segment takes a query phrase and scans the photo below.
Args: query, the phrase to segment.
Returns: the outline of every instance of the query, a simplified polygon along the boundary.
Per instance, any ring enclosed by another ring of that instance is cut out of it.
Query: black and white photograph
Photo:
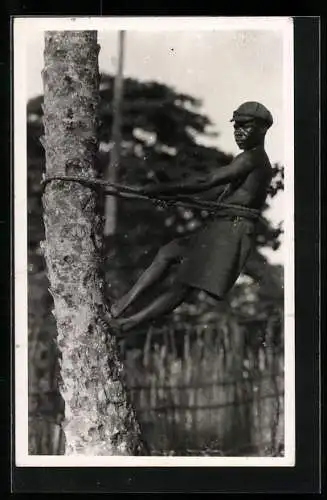
[[[295,466],[294,309],[294,270],[293,21],[289,17],[251,18],[105,18],[23,17],[13,21],[14,64],[15,358],[15,458],[17,466],[245,466],[271,466],[290,467]]]

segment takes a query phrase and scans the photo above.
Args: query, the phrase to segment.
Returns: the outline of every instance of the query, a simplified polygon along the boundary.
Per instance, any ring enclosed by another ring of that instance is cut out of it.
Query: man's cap
[[[246,122],[255,119],[259,119],[266,123],[270,127],[273,123],[273,118],[271,113],[263,104],[256,102],[249,101],[242,104],[233,112],[233,117],[230,121]]]

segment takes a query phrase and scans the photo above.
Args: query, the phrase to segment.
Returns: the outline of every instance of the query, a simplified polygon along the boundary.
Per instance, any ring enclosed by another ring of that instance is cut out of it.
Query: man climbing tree
[[[58,332],[58,344],[61,356],[61,393],[65,403],[65,422],[66,454],[101,455],[134,455],[146,453],[141,441],[140,429],[126,391],[123,379],[123,368],[118,355],[116,342],[104,320],[106,312],[103,279],[101,269],[102,235],[102,219],[98,212],[98,196],[94,189],[81,183],[64,180],[52,180],[45,186],[43,195],[45,238],[43,246]],[[94,179],[98,174],[95,160],[98,144],[97,136],[98,120],[99,83],[97,33],[93,31],[63,31],[45,33],[44,68],[44,136],[42,140],[46,154],[46,173],[48,177],[76,175],[83,178]]]
[[[254,242],[255,230],[255,222],[258,218],[265,202],[272,177],[272,168],[264,147],[265,136],[273,121],[270,111],[259,102],[245,102],[233,114],[235,142],[243,152],[234,159],[231,164],[218,169],[208,178],[196,181],[173,184],[145,186],[137,188],[127,188],[130,192],[159,197],[171,196],[186,200],[189,195],[199,195],[203,198],[231,205],[218,211],[212,220],[196,235],[174,240],[160,250],[153,262],[128,293],[112,306],[111,313],[115,319],[110,320],[112,327],[127,331],[146,321],[154,319],[163,314],[170,312],[182,303],[194,289],[204,290],[218,300],[224,299],[242,271],[248,259]],[[170,289],[140,311],[129,317],[122,317],[123,313],[148,289],[166,277],[172,264],[180,262],[177,277]]]

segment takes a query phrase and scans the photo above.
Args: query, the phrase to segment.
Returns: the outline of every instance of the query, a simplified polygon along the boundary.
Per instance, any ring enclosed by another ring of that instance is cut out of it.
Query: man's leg
[[[147,268],[127,294],[117,301],[111,308],[111,313],[114,318],[119,317],[145,290],[153,285],[161,278],[162,278],[172,264],[178,257],[181,253],[182,249],[174,239],[173,241],[161,248],[155,258],[151,265]]]
[[[122,318],[115,320],[116,325],[123,331],[125,332],[137,326],[142,323],[155,319],[160,316],[172,311],[181,304],[192,290],[190,287],[179,284],[176,284],[169,290],[163,294],[154,301],[139,312],[134,315],[127,318]]]

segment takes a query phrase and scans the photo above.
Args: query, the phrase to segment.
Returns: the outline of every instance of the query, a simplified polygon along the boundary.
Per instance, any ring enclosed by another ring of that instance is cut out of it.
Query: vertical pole
[[[121,120],[122,116],[121,112],[123,89],[123,73],[124,51],[125,32],[120,30],[118,40],[118,62],[117,71],[115,77],[114,87],[113,106],[112,147],[109,164],[107,172],[107,179],[111,182],[116,182],[118,178],[121,144]],[[105,202],[105,217],[104,236],[108,236],[115,233],[117,216],[117,199],[112,196],[107,196]]]

